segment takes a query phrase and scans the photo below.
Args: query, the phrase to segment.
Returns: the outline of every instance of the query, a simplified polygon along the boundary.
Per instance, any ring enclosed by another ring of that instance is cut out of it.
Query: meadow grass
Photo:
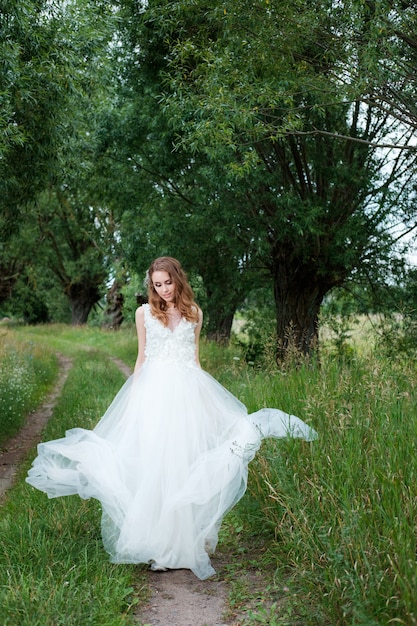
[[[1,328],[0,335],[0,447],[19,430],[23,423],[27,414],[36,408],[49,389],[56,376],[58,368],[56,356],[49,350],[44,350],[30,342],[23,343],[16,341],[15,336],[5,328]]]
[[[30,459],[21,471],[21,482],[10,493],[0,513],[0,605],[2,609],[2,624],[13,626],[50,626],[87,625],[120,626],[133,623],[130,610],[146,587],[139,568],[111,564],[102,546],[100,532],[100,507],[96,501],[82,501],[77,496],[48,500],[47,496],[26,484],[24,480]],[[92,428],[101,416],[124,381],[123,374],[101,354],[81,350],[77,356],[58,404],[44,434],[45,439],[62,437],[66,429],[76,426]]]
[[[416,488],[417,460],[416,447],[417,417],[416,412],[417,368],[414,362],[404,361],[389,362],[370,354],[366,359],[343,363],[324,359],[320,368],[303,367],[272,376],[256,372],[247,384],[247,372],[231,375],[228,386],[253,410],[261,401],[266,406],[277,406],[295,413],[314,426],[319,433],[319,439],[313,443],[268,440],[251,465],[248,492],[238,509],[245,520],[250,522],[249,533],[256,533],[257,528],[270,534],[268,557],[276,566],[277,580],[292,578],[291,593],[286,600],[303,624],[327,623],[333,625],[354,624],[368,626],[396,623],[411,625],[417,623],[417,600],[416,533],[417,505]]]
[[[275,406],[300,416],[318,431],[319,439],[311,443],[296,440],[266,441],[250,467],[248,493],[227,517],[221,529],[219,549],[229,551],[230,610],[246,602],[260,605],[241,624],[300,625],[371,625],[401,624],[411,626],[417,623],[416,521],[417,517],[416,476],[417,472],[416,423],[417,364],[410,360],[389,360],[371,350],[349,353],[349,358],[339,359],[323,350],[321,364],[279,369],[272,363],[259,369],[245,365],[237,347],[222,348],[202,341],[201,364],[252,410]],[[0,518],[2,551],[0,604],[6,607],[7,625],[45,624],[129,624],[129,605],[146,590],[141,568],[109,565],[100,541],[98,504],[70,497],[48,502],[45,496],[23,484],[12,491]],[[136,354],[134,328],[112,334],[94,329],[74,329],[62,327],[16,329],[20,342],[30,340],[76,356],[76,363],[44,438],[58,437],[72,425],[93,426],[121,384],[120,374],[105,360],[105,354],[115,354],[133,364]],[[256,599],[237,573],[247,568],[257,571],[265,582],[263,594]]]
[[[96,327],[84,326],[71,326],[63,324],[56,324],[52,325],[20,326],[13,327],[16,337],[35,344],[47,346],[51,350],[63,353],[70,356],[77,355],[80,351],[96,351],[122,359],[125,363],[133,368],[137,354],[137,346],[136,331],[133,324],[127,324],[121,329],[117,331],[103,330]]]

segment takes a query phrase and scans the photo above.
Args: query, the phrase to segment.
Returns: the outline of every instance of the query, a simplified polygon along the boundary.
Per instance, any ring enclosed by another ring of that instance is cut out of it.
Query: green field
[[[260,369],[245,364],[238,347],[223,348],[203,342],[201,347],[202,365],[249,407],[249,412],[264,406],[275,406],[298,415],[319,431],[319,439],[311,444],[295,440],[266,442],[251,465],[247,495],[225,521],[218,550],[231,558],[225,576],[230,584],[229,612],[251,605],[244,625],[376,625],[417,623],[416,519],[417,429],[416,401],[417,367],[414,360],[399,357],[389,359],[372,349],[362,350],[354,346],[347,359],[323,348],[320,364],[277,369],[273,362]],[[11,490],[0,512],[0,563],[2,624],[13,626],[100,625],[132,624],[131,607],[147,596],[144,568],[109,564],[101,544],[99,503],[72,497],[50,501],[23,481],[34,452],[22,469],[20,482]],[[116,355],[132,367],[136,356],[136,339],[133,327],[114,333],[88,328],[38,326],[2,329],[1,356],[1,393],[10,409],[0,416],[3,438],[11,432],[10,418],[34,407],[57,375],[55,351],[71,355],[75,362],[58,404],[44,435],[45,440],[60,436],[72,425],[93,427],[123,382],[123,377],[107,356]],[[253,570],[265,579],[262,596],[243,586],[237,572]],[[21,398],[29,377],[31,391]]]

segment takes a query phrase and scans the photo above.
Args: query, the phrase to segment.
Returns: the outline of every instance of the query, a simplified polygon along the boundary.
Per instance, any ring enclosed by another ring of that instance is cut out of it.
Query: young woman
[[[223,517],[244,494],[247,483],[247,467],[265,437],[300,437],[311,441],[318,434],[298,418],[276,409],[262,409],[248,416],[246,407],[200,367],[198,346],[203,317],[180,263],[171,257],[161,257],[154,261],[148,270],[148,302],[136,310],[136,322],[139,348],[135,371],[122,388],[105,414],[92,432],[78,427],[66,432],[65,438],[41,444],[26,481],[53,497],[78,493],[83,498],[96,497],[102,504],[102,541],[114,563],[148,563],[155,572],[176,568],[190,568],[201,580],[215,574],[209,556],[216,548],[219,527]]]

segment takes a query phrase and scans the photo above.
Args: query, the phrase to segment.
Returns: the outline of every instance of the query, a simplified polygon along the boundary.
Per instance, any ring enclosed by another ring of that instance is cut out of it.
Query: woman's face
[[[176,286],[173,282],[168,272],[164,271],[156,271],[152,273],[151,279],[153,286],[157,294],[168,304],[174,305],[175,303]]]

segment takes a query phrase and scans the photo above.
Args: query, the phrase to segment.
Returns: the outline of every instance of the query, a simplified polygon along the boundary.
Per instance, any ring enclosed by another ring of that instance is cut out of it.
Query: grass
[[[107,355],[115,356],[125,361],[127,365],[133,367],[137,356],[137,347],[136,332],[133,325],[127,325],[119,331],[108,331],[99,329],[95,327],[83,326],[74,327],[61,324],[45,325],[15,327],[14,331],[17,337],[30,341],[37,345],[47,346],[51,350],[58,351],[71,356],[79,354],[81,352],[98,351]]]
[[[96,508],[92,503],[77,503],[70,498],[55,502],[47,502],[40,496],[19,492],[19,508],[10,507],[1,520],[2,552],[2,624],[13,626],[49,626],[85,624],[120,626],[128,623],[127,614],[133,598],[133,572],[127,567],[118,569],[110,564],[103,555],[100,538],[92,529],[99,527],[99,519]]]
[[[224,575],[230,586],[229,618],[239,614],[242,626],[261,624],[301,626],[417,624],[416,518],[417,433],[417,366],[413,360],[389,360],[372,350],[350,353],[348,359],[338,359],[323,352],[321,367],[306,365],[281,371],[272,366],[261,371],[244,364],[236,347],[226,349],[202,342],[201,352],[202,365],[253,410],[265,406],[276,406],[298,415],[317,429],[320,437],[313,444],[295,440],[266,441],[250,467],[248,493],[228,516],[221,529],[219,549],[229,563]],[[131,624],[131,603],[147,595],[142,569],[109,564],[99,536],[99,506],[73,497],[50,501],[23,483],[13,489],[0,514],[0,604],[4,606],[5,624],[21,625],[90,624]],[[44,439],[59,436],[71,425],[93,426],[121,385],[122,377],[105,356],[112,353],[133,365],[136,354],[134,329],[113,333],[91,329],[37,327],[14,330],[15,344],[29,346],[28,341],[72,354],[76,362]]]
[[[34,409],[50,388],[52,383],[56,376],[58,368],[56,357],[49,349],[45,351],[31,342],[20,343],[5,329],[1,329],[0,342],[0,446],[20,429],[28,413]]]
[[[321,369],[302,368],[268,380],[261,374],[256,375],[242,400],[251,406],[254,398],[262,398],[266,405],[290,407],[304,419],[312,422],[321,435],[312,445],[297,441],[265,442],[262,451],[251,464],[248,494],[241,505],[242,517],[251,521],[252,532],[257,528],[269,529],[273,536],[269,553],[279,576],[286,578],[290,574],[296,593],[291,598],[292,614],[302,616],[301,624],[358,624],[369,626],[392,623],[417,624],[417,599],[416,535],[417,503],[415,492],[417,465],[416,444],[417,420],[416,410],[417,370],[415,362],[389,362],[370,354],[366,360],[343,364],[333,360],[323,362]],[[235,375],[229,384],[239,385]]]
[[[111,565],[102,546],[100,534],[100,507],[96,501],[83,501],[75,497],[48,500],[45,494],[38,492],[23,482],[27,466],[22,469],[22,482],[12,490],[0,514],[0,604],[2,608],[2,624],[13,626],[50,626],[87,625],[120,626],[132,623],[131,609],[147,589],[139,567]],[[122,374],[100,353],[80,350],[54,414],[46,429],[45,440],[62,436],[65,430],[75,425],[92,428],[124,381]],[[74,357],[74,345],[71,349]]]

